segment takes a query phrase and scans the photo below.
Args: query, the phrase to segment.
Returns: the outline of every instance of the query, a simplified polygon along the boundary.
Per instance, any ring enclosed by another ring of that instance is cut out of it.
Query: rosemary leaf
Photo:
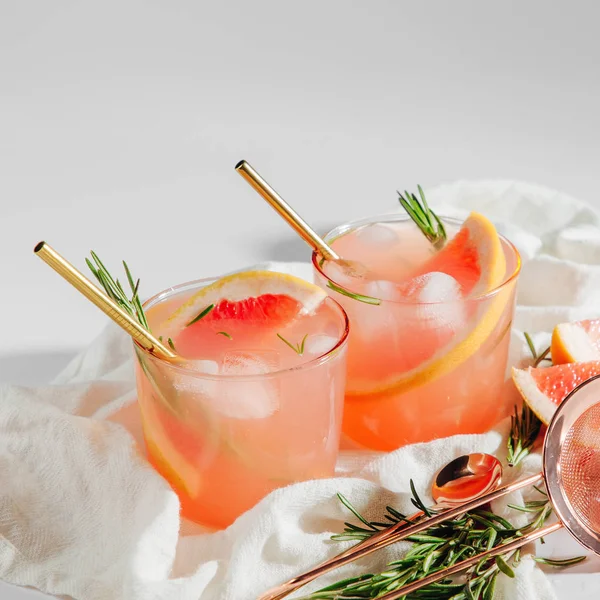
[[[482,595],[483,600],[493,600],[495,594],[495,590],[497,577],[497,572],[491,578],[483,590],[483,597]]]
[[[547,357],[550,352],[551,349],[552,348],[548,347],[535,359],[533,367],[538,367],[541,363],[543,361],[547,361],[545,360],[551,361],[551,359],[547,358]]]
[[[337,496],[341,503],[360,521],[369,528],[377,532],[377,529],[368,522],[353,506],[341,493],[338,493]]]
[[[340,294],[361,302],[372,305],[380,305],[381,303],[380,299],[352,292],[338,285],[331,281],[327,281],[327,286],[331,289]]]
[[[128,280],[128,282],[133,293],[135,296],[135,290],[136,286],[134,285],[134,281],[129,268],[127,264],[123,259],[122,263]]]
[[[302,340],[299,347],[300,349],[299,355],[303,355],[305,348],[305,343],[308,336],[306,333]]]
[[[211,312],[214,308],[214,304],[210,304],[199,313],[196,317],[186,324],[186,328],[194,324],[202,319]]]
[[[410,488],[413,495],[412,502],[416,508],[423,512],[427,517],[431,516],[431,512],[425,505],[420,498],[416,491],[413,480],[411,478],[410,483]]]
[[[500,555],[495,557],[495,562],[501,572],[502,572],[506,575],[514,579],[515,575],[513,570]]]
[[[566,567],[574,565],[586,560],[586,556],[582,555],[576,557],[564,559],[552,559],[544,557],[533,557],[533,561],[543,564],[556,567]]]
[[[524,332],[524,336],[527,343],[530,351],[535,361],[537,358],[537,352],[535,348],[535,346],[530,335],[526,332]]]

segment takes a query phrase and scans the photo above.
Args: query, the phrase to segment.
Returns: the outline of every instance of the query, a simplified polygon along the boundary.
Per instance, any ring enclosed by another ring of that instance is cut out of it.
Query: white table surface
[[[101,330],[105,318],[31,254],[35,243],[44,238],[80,267],[92,247],[112,266],[125,257],[142,279],[145,295],[173,284],[267,259],[306,260],[309,252],[232,169],[238,160],[246,157],[320,231],[346,220],[395,208],[395,189],[431,185],[460,178],[509,178],[535,182],[563,190],[600,206],[598,168],[600,153],[598,3],[550,3],[543,0],[504,3],[313,0],[301,2],[96,2],[0,1],[0,260],[3,320],[0,341],[0,382],[33,383],[45,381]],[[579,600],[600,589],[600,575],[553,575],[560,599]],[[0,598],[14,600],[42,597],[1,583]]]

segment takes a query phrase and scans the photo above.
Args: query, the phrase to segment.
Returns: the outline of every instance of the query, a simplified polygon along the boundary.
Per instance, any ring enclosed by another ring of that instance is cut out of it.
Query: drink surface
[[[300,305],[290,297],[283,301],[300,314],[289,321],[281,324],[241,319],[235,314],[214,319],[207,317],[179,331],[172,338],[177,351],[181,356],[198,361],[198,371],[213,375],[253,375],[293,368],[311,361],[327,353],[337,344],[343,332],[337,309],[331,303],[323,302],[311,314],[302,314]],[[150,327],[160,335],[162,322],[192,296],[192,291],[175,296],[149,309],[148,316]],[[284,340],[295,346],[304,344],[301,354],[289,347]],[[243,357],[249,357],[245,363]]]
[[[327,297],[311,314],[300,314],[285,323],[276,318],[258,323],[240,321],[239,315],[198,322],[171,335],[178,353],[192,362],[192,370],[174,368],[138,349],[138,395],[149,458],[157,470],[167,479],[181,500],[183,516],[212,527],[225,527],[274,488],[294,482],[333,475],[338,450],[344,389],[346,345],[338,343],[345,338],[345,318],[337,305]],[[195,290],[170,296],[146,310],[151,328],[160,336],[161,325]],[[302,356],[277,337],[277,332],[294,346],[305,341]]]
[[[367,267],[370,279],[401,283],[406,281],[416,269],[435,254],[433,246],[411,220],[405,220],[398,222],[376,222],[349,231],[331,242],[333,249],[346,260],[357,260]],[[448,236],[454,235],[459,229],[455,226],[449,226],[448,231]]]
[[[500,401],[504,381],[514,302],[514,279],[491,294],[481,294],[481,281],[486,275],[486,263],[471,251],[454,256],[435,249],[411,220],[401,219],[346,228],[329,243],[343,259],[359,261],[368,268],[367,276],[359,278],[350,276],[333,263],[325,262],[321,270],[316,262],[316,281],[345,307],[351,324],[343,431],[353,444],[381,450],[390,450],[409,443],[421,442],[449,435],[487,431],[507,411]],[[514,247],[494,233],[499,250],[502,282],[518,269],[519,260]],[[329,281],[349,291],[381,300],[379,305],[365,303],[330,289]],[[448,244],[466,234],[458,223],[447,223]]]

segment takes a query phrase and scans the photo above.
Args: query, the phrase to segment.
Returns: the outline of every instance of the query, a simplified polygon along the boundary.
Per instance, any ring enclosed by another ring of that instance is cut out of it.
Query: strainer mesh
[[[561,450],[559,462],[560,470],[560,477],[565,496],[579,520],[595,533],[600,533],[600,402],[587,410],[577,419],[569,431]]]

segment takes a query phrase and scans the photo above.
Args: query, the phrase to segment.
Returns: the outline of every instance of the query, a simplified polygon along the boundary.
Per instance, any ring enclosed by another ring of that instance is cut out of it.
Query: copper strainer
[[[376,547],[380,548],[399,541],[441,522],[458,517],[463,513],[544,479],[549,498],[559,521],[527,534],[516,540],[493,548],[382,596],[377,600],[393,600],[401,598],[425,586],[458,573],[478,563],[483,558],[489,558],[512,551],[530,542],[550,534],[564,526],[576,540],[593,552],[600,555],[600,376],[595,376],[576,387],[558,408],[547,430],[543,450],[543,472],[517,481],[451,509],[407,527],[389,536],[384,535]],[[261,600],[279,600],[317,576],[314,569],[309,579],[302,575],[262,595]],[[366,554],[359,545],[344,553],[344,563]]]

